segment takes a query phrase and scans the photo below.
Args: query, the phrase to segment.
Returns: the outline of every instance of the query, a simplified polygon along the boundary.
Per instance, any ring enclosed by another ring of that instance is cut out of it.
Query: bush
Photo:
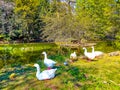
[[[113,47],[120,50],[120,41],[118,40],[117,40],[112,43]]]

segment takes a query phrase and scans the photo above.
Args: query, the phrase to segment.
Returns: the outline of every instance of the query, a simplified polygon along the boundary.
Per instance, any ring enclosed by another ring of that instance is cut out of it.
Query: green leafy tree
[[[106,0],[105,2],[102,0],[86,0],[88,1],[82,0],[77,0],[77,6],[76,10],[77,16],[79,21],[82,22],[81,20],[83,19],[83,20],[87,22],[87,24],[82,27],[86,27],[88,26],[90,27],[86,28],[87,29],[83,31],[86,32],[87,32],[88,36],[91,38],[89,35],[90,33],[90,36],[92,32],[93,33],[95,34],[91,36],[96,37],[100,39],[114,39],[116,34],[118,30],[118,28],[116,28],[120,25],[117,25],[116,21],[117,17],[116,19],[116,14],[113,12],[117,11],[114,9],[116,9],[115,4],[116,6],[116,2],[113,0],[114,1]],[[86,34],[85,36],[87,36]]]
[[[2,4],[0,8],[0,14],[1,12],[0,19],[1,17],[0,22],[0,32],[2,40],[4,39],[8,41],[10,40],[10,32],[12,31],[13,21],[13,7],[12,3],[8,3],[4,1],[2,1],[6,4]]]
[[[46,15],[47,9],[49,6],[49,4],[47,0],[16,0],[15,3],[15,7],[14,11],[16,15],[16,21],[19,26],[19,28],[17,29],[22,30],[22,33],[21,33],[24,38],[25,41],[30,41],[34,39],[40,39],[40,35],[41,29],[43,25],[41,18],[41,15],[42,17],[45,13]]]
[[[50,40],[55,41],[63,41],[68,39],[72,37],[71,35],[71,31],[72,31],[74,30],[70,27],[72,27],[72,23],[73,19],[72,17],[73,17],[71,12],[70,11],[71,8],[70,7],[67,3],[63,3],[59,1],[55,1],[51,2],[50,6],[50,10],[47,14],[47,15],[43,17],[43,20],[45,23],[46,24],[42,32],[43,34],[43,39],[47,40],[48,41],[52,41]]]

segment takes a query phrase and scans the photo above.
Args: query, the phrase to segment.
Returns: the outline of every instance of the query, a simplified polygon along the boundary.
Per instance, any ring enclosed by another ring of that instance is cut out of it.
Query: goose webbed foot
[[[51,68],[52,67],[48,67],[47,70],[50,70]]]
[[[90,60],[92,59],[87,59],[88,62],[92,61]]]
[[[44,79],[46,81],[50,79]]]

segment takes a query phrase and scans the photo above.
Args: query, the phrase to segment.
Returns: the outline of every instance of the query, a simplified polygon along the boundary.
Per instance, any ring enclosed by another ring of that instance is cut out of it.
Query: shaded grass
[[[68,66],[64,66],[62,62],[60,64],[56,73],[56,77],[54,79],[45,81],[41,81],[37,80],[35,74],[37,69],[26,64],[25,66],[18,65],[11,68],[8,68],[7,70],[3,68],[0,72],[0,77],[7,76],[5,77],[0,81],[1,86],[0,88],[4,90],[4,89],[13,90],[13,89],[20,90],[59,90],[80,90],[78,89],[85,90],[119,90],[120,88],[119,83],[120,85],[120,77],[119,79],[120,73],[119,65],[120,67],[120,59],[119,61],[120,56],[108,57],[110,56],[104,56],[104,57],[97,59],[96,60],[96,61],[87,62],[87,61],[83,59],[79,59],[77,62],[69,64]],[[17,74],[15,80],[9,80],[8,76],[13,72]],[[38,60],[37,62],[41,67],[42,70],[46,69],[46,67],[44,65],[42,60]]]
[[[41,51],[40,47],[38,51],[35,45],[36,50],[31,51],[29,50],[25,52],[20,52],[23,53],[19,55],[17,51],[16,54],[16,56],[12,56],[17,60],[14,64],[13,62],[12,65],[8,64],[7,67],[3,67],[0,71],[0,89],[5,90],[120,90],[120,68],[119,70],[120,64],[120,56],[115,56],[111,57],[107,55],[107,54],[100,58],[96,58],[94,61],[88,62],[84,59],[80,59],[79,57],[79,60],[73,63],[69,63],[69,65],[68,66],[64,66],[63,62],[69,57],[69,53],[72,52],[65,48],[60,49],[55,47],[55,49],[54,49],[50,47],[46,49],[44,47]],[[51,80],[41,81],[37,80],[36,75],[35,77],[36,72],[36,68],[31,66],[35,63],[38,63],[40,66],[42,71],[46,69],[46,67],[43,62],[43,55],[41,54],[44,49],[47,53],[49,58],[50,58],[58,62],[59,65],[54,67],[55,69],[57,66],[58,70],[56,72],[56,76],[55,78]],[[9,76],[13,73],[17,74],[16,75],[15,79],[10,81]],[[102,48],[98,47],[95,48],[98,50],[102,50]],[[18,63],[21,62],[22,60],[22,63]],[[29,63],[31,64],[26,64]]]

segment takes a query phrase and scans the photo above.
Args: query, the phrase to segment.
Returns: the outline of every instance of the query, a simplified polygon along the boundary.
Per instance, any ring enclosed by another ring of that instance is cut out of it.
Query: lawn
[[[36,75],[35,77],[36,72],[36,68],[32,66],[35,64],[33,63],[38,63],[40,66],[42,71],[46,69],[45,65],[43,63],[43,57],[37,57],[37,59],[33,62],[21,64],[8,65],[1,68],[0,73],[0,89],[5,90],[120,90],[120,68],[119,70],[120,64],[120,56],[109,56],[107,50],[103,57],[97,58],[96,57],[94,61],[89,62],[85,59],[79,58],[77,62],[71,63],[70,62],[68,66],[66,66],[62,63],[67,59],[68,59],[69,53],[68,51],[68,56],[65,52],[67,52],[67,50],[66,49],[62,49],[62,51],[54,50],[54,52],[52,52],[52,49],[48,49],[47,51],[48,53],[48,57],[53,59],[59,63],[55,66],[59,69],[56,72],[56,76],[54,79],[42,81],[37,80]],[[83,53],[82,53],[78,55],[83,55]],[[12,79],[12,75],[14,76]],[[100,50],[99,46],[98,49]]]

